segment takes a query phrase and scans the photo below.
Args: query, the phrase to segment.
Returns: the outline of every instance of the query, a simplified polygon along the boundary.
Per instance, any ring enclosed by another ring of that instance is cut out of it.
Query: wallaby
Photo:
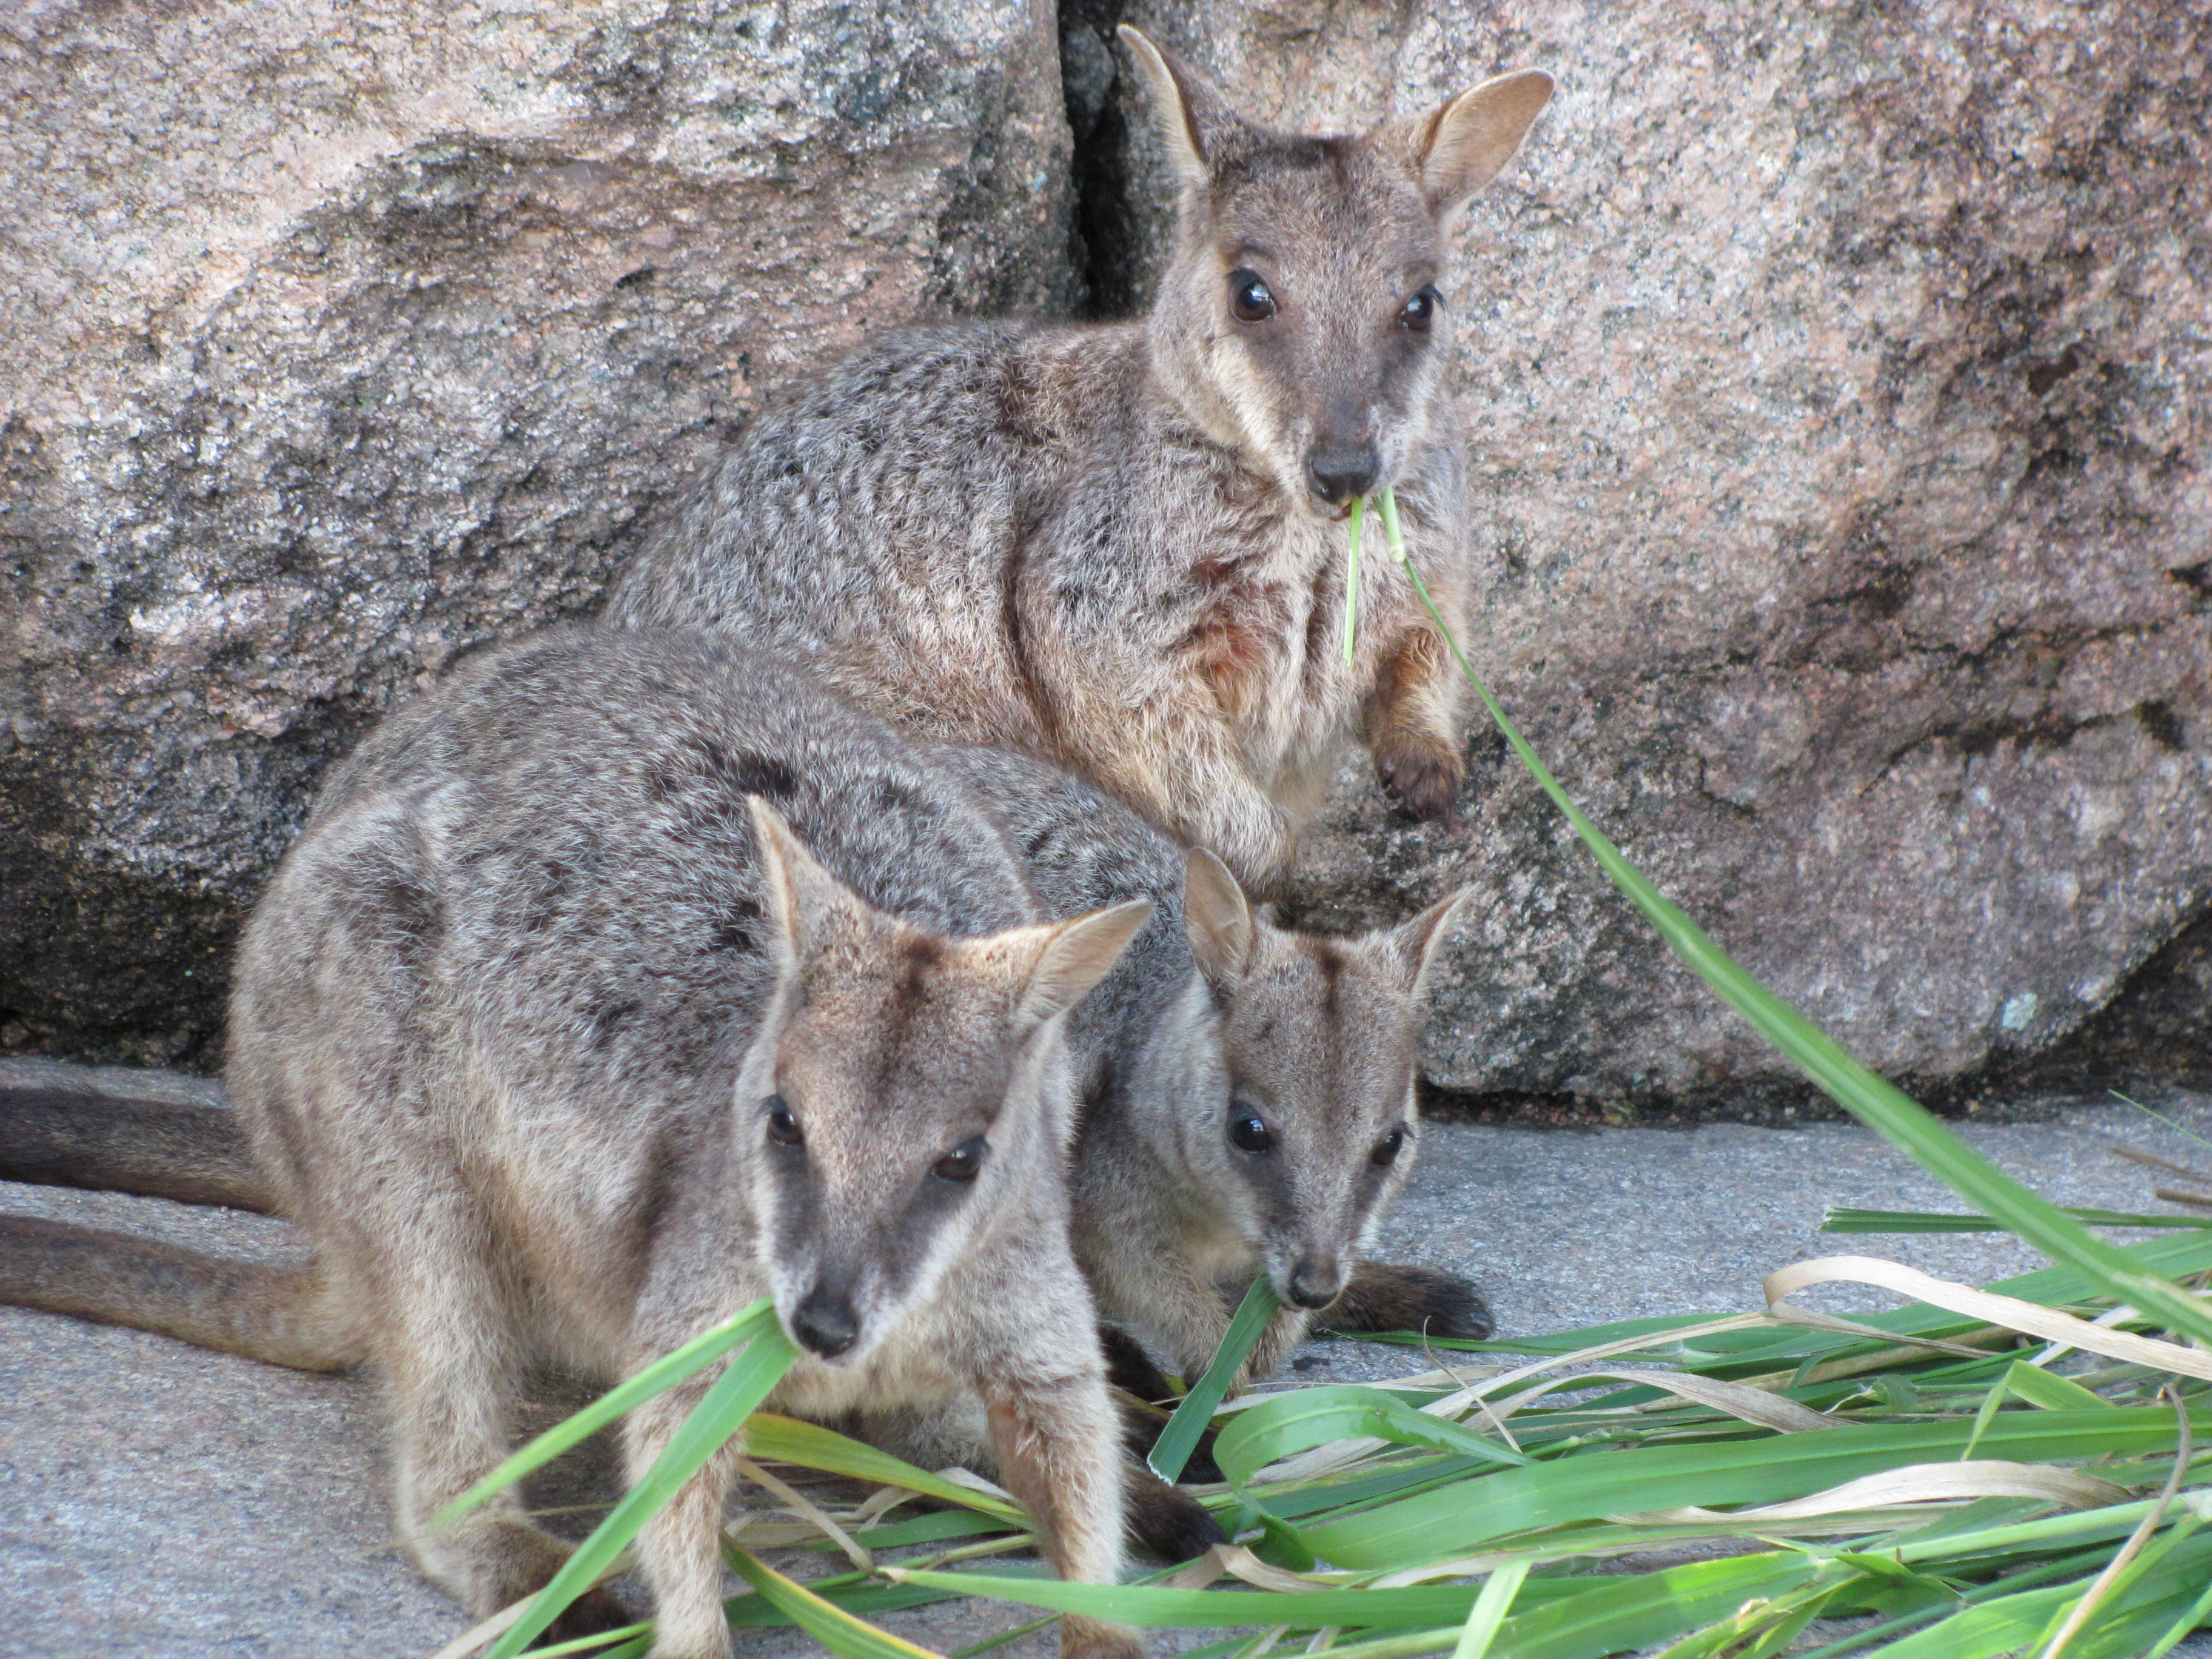
[[[1068,1018],[1084,1107],[1073,1176],[1076,1249],[1103,1313],[1194,1377],[1211,1361],[1244,1285],[1264,1273],[1284,1306],[1247,1363],[1247,1379],[1268,1376],[1316,1317],[1340,1330],[1414,1330],[1455,1339],[1490,1334],[1489,1310],[1472,1286],[1449,1273],[1354,1261],[1411,1169],[1419,1134],[1414,1088],[1425,976],[1466,893],[1454,893],[1395,927],[1340,939],[1279,929],[1256,915],[1227,866],[1203,848],[1187,853],[1080,778],[1001,750],[946,745],[932,751],[937,767],[969,782],[1022,852],[1028,883],[1053,915],[1077,915],[1141,896],[1153,902],[1152,917],[1112,973]],[[1165,1385],[1127,1345],[1110,1344],[1118,1381],[1154,1400]]]
[[[1450,1338],[1488,1335],[1487,1309],[1463,1280],[1427,1269],[1352,1262],[1410,1166],[1419,1129],[1413,1094],[1423,978],[1459,899],[1451,896],[1398,927],[1341,941],[1283,931],[1257,918],[1226,866],[1206,851],[1187,852],[1083,779],[1028,757],[980,747],[917,744],[811,689],[802,675],[763,659],[725,669],[744,693],[701,701],[697,720],[727,715],[718,741],[746,790],[781,805],[801,777],[855,773],[842,750],[865,743],[899,753],[904,768],[987,822],[1031,914],[1064,921],[1143,899],[1152,916],[1103,981],[1066,1017],[1066,1042],[1084,1108],[1074,1164],[1076,1249],[1108,1316],[1194,1375],[1219,1344],[1234,1299],[1255,1273],[1267,1273],[1285,1308],[1253,1356],[1250,1376],[1267,1375],[1321,1308],[1337,1329],[1414,1329]],[[80,1105],[42,1138],[0,1107],[0,1170],[29,1141],[49,1179],[115,1174],[112,1126],[79,1127]],[[614,708],[658,706],[593,665],[604,655],[633,676],[665,651],[683,659],[708,648],[702,637],[606,631],[602,651],[571,635],[564,660]],[[242,1149],[194,1140],[183,1123],[158,1125],[177,1162],[228,1196],[252,1188]],[[1146,1489],[1134,1530],[1151,1547],[1171,1553],[1200,1540],[1193,1522]],[[1145,1399],[1158,1399],[1167,1386],[1138,1346],[1111,1341],[1116,1379]],[[939,1424],[936,1449],[958,1462],[989,1449]],[[158,1167],[130,1172],[179,1197],[188,1185]],[[331,786],[357,793],[368,759]],[[744,699],[781,711],[767,730]],[[908,854],[931,871],[942,862],[926,852]],[[868,890],[892,908],[893,889]],[[404,787],[403,771],[379,787]]]
[[[1371,531],[1360,569],[1357,654],[1343,660],[1348,514],[1355,499],[1394,485],[1407,543],[1445,621],[1464,629],[1471,578],[1462,434],[1439,388],[1446,235],[1461,209],[1508,161],[1551,93],[1550,77],[1532,70],[1491,80],[1427,112],[1356,137],[1293,136],[1249,123],[1192,70],[1125,26],[1121,37],[1149,94],[1181,195],[1176,248],[1149,316],[1117,325],[977,324],[890,332],[759,415],[621,575],[605,612],[612,625],[708,626],[799,655],[860,704],[927,735],[1016,749],[1073,767],[1182,840],[1212,848],[1261,897],[1274,894],[1346,742],[1363,738],[1382,779],[1418,817],[1446,816],[1462,780],[1460,683],[1413,589]]]
[[[1068,920],[1043,916],[994,823],[882,729],[785,675],[752,674],[726,644],[564,631],[475,659],[389,720],[333,775],[245,930],[231,1001],[228,1078],[265,1178],[316,1249],[308,1269],[238,1271],[184,1252],[17,1219],[0,1239],[7,1299],[131,1324],[295,1365],[378,1362],[397,1428],[398,1525],[425,1571],[479,1615],[542,1586],[567,1552],[507,1501],[432,1535],[424,1522],[505,1455],[507,1400],[532,1348],[601,1374],[628,1375],[763,1295],[803,1352],[771,1403],[811,1417],[975,1398],[988,1417],[999,1476],[1030,1510],[1046,1559],[1066,1578],[1112,1583],[1121,1561],[1122,1461],[1086,1285],[1070,1252],[1065,1164],[1076,1110],[1065,1018],[1146,920],[1141,901]],[[639,1555],[657,1607],[655,1659],[726,1654],[719,1526],[738,1446],[722,1451],[640,1535]],[[712,1376],[633,1410],[623,1431],[632,1479],[651,1465]],[[1064,1654],[1134,1656],[1142,1644],[1121,1627],[1070,1617]],[[599,1592],[561,1628],[576,1635],[625,1617]]]

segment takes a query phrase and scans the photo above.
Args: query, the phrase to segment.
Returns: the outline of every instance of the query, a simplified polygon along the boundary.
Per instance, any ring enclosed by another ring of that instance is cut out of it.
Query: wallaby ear
[[[1245,125],[1224,98],[1183,61],[1156,46],[1147,37],[1129,24],[1121,24],[1116,31],[1145,83],[1150,112],[1179,183],[1203,185],[1224,138]]]
[[[824,926],[834,919],[850,918],[857,906],[853,895],[817,860],[775,808],[758,796],[747,795],[756,843],[767,885],[771,915],[784,949],[794,958],[804,954],[805,943],[818,936]]]
[[[1514,154],[1554,88],[1550,75],[1529,69],[1498,76],[1447,101],[1414,130],[1414,151],[1423,192],[1432,215],[1446,223],[1499,172]]]
[[[1418,997],[1437,952],[1450,933],[1458,913],[1473,894],[1473,888],[1462,888],[1389,931],[1389,940],[1402,963],[1409,991]]]
[[[1152,908],[1152,901],[1139,898],[1074,919],[1054,928],[1036,962],[1022,1000],[1018,1018],[1026,1024],[1039,1024],[1073,1006],[1109,972],[1130,941],[1149,920]]]
[[[1209,981],[1220,990],[1233,987],[1251,967],[1257,944],[1257,928],[1250,905],[1233,875],[1219,858],[1204,848],[1194,848],[1188,857],[1184,906],[1185,930],[1194,960]]]

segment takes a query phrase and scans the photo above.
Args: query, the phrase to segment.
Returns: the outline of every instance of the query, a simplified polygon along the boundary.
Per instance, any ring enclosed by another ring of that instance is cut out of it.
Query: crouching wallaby
[[[0,1237],[0,1284],[9,1300],[139,1326],[293,1365],[376,1362],[396,1424],[398,1525],[423,1568],[479,1615],[542,1586],[566,1552],[508,1501],[430,1535],[424,1522],[505,1455],[507,1398],[533,1348],[606,1375],[629,1374],[765,1294],[802,1353],[772,1402],[812,1416],[975,1400],[990,1423],[1000,1478],[1030,1510],[1048,1561],[1065,1577],[1111,1583],[1121,1561],[1122,1460],[1089,1294],[1069,1248],[1065,1163],[1075,1120],[1065,1018],[1145,921],[1142,902],[1056,921],[1035,905],[995,824],[891,736],[786,676],[764,682],[708,641],[561,633],[478,659],[386,723],[333,777],[246,929],[231,1004],[228,1081],[278,1205],[314,1243],[308,1269],[245,1272],[176,1250],[18,1220]],[[640,1535],[639,1555],[657,1607],[656,1659],[726,1654],[719,1527],[736,1445],[719,1455]],[[623,1451],[633,1479],[652,1464],[711,1376],[630,1413]],[[1064,1653],[1134,1656],[1142,1644],[1120,1627],[1069,1618]],[[601,1592],[562,1628],[576,1635],[624,1617]]]
[[[1212,848],[1264,896],[1277,886],[1346,741],[1361,737],[1383,779],[1419,817],[1445,815],[1462,780],[1459,683],[1403,572],[1384,556],[1361,562],[1357,655],[1343,660],[1347,513],[1356,498],[1395,485],[1407,541],[1446,621],[1464,623],[1470,579],[1462,434],[1439,387],[1446,235],[1455,216],[1516,150],[1552,88],[1541,72],[1510,74],[1360,137],[1303,137],[1249,124],[1191,70],[1126,27],[1121,38],[1151,96],[1181,192],[1176,248],[1150,316],[1132,324],[1065,327],[982,324],[890,333],[762,413],[622,576],[605,611],[613,625],[708,626],[803,656],[863,705],[928,735],[1018,749],[1074,768],[1183,841]]]
[[[1255,1348],[1245,1376],[1267,1376],[1315,1319],[1340,1330],[1413,1330],[1455,1339],[1489,1335],[1489,1310],[1472,1285],[1446,1273],[1356,1260],[1412,1166],[1419,1129],[1413,1093],[1425,974],[1466,893],[1454,893],[1397,927],[1342,939],[1278,929],[1255,914],[1229,869],[1207,851],[1185,852],[1079,778],[1002,751],[949,745],[933,751],[937,767],[969,782],[1022,850],[1029,885],[1053,915],[1075,915],[1142,896],[1153,903],[1152,918],[1110,975],[1070,1015],[1068,1036],[1085,1104],[1073,1179],[1076,1249],[1103,1314],[1193,1377],[1204,1369],[1225,1333],[1234,1303],[1255,1275],[1267,1275],[1284,1309]],[[1109,1339],[1117,1382],[1156,1400],[1166,1386],[1134,1344]]]

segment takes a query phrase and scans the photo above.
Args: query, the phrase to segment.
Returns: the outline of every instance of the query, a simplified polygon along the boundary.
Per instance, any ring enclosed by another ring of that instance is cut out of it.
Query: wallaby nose
[[[1329,447],[1317,447],[1309,453],[1307,469],[1310,488],[1317,496],[1333,504],[1342,505],[1372,490],[1379,472],[1379,458],[1372,444],[1354,448]]]
[[[1344,1289],[1344,1276],[1340,1269],[1333,1264],[1324,1266],[1303,1260],[1293,1267],[1289,1284],[1290,1297],[1298,1306],[1313,1311],[1327,1308],[1339,1297]]]
[[[818,1287],[810,1292],[792,1316],[793,1333],[806,1348],[825,1358],[834,1358],[849,1350],[858,1336],[857,1319],[849,1301],[844,1296],[830,1294]]]

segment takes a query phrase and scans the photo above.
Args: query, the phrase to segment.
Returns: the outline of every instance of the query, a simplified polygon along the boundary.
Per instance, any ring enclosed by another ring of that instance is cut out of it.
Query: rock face
[[[1503,67],[1542,65],[1560,82],[1526,150],[1470,215],[1449,295],[1487,599],[1473,656],[1599,822],[1728,946],[1875,1064],[1931,1086],[2136,1042],[2185,1056],[2212,983],[2192,922],[2212,894],[2212,15],[2186,0],[2080,9],[2041,0],[1902,8],[1340,3],[1338,0],[1075,0],[1048,9],[964,0],[888,8],[553,0],[518,7],[201,2],[151,10],[81,3],[0,21],[0,1047],[209,1059],[229,936],[330,756],[453,653],[590,605],[652,511],[768,389],[872,328],[921,315],[1140,303],[1165,220],[1159,184],[1108,42],[1124,15],[1196,60],[1262,119],[1340,128],[1421,108]],[[1449,1090],[1700,1101],[1781,1086],[1785,1073],[1650,940],[1487,735],[1457,832],[1403,823],[1352,775],[1310,844],[1305,912],[1329,922],[1395,915],[1462,880],[1482,898],[1440,981],[1429,1070]],[[2147,962],[2143,1012],[2105,1008]]]
[[[453,653],[593,601],[643,512],[677,487],[766,389],[876,326],[927,315],[1066,308],[1080,293],[1070,257],[1069,145],[1049,10],[1017,0],[930,0],[895,7],[674,0],[196,0],[149,9],[82,1],[0,18],[0,1042],[122,1056],[209,1058],[233,931],[333,752]]]
[[[1520,157],[1470,214],[1449,295],[1488,596],[1472,656],[1598,822],[1728,947],[1873,1064],[1936,1087],[2064,1038],[2204,907],[2212,877],[2207,614],[2212,574],[2212,12],[2175,0],[2083,9],[2043,0],[1910,7],[1358,5],[1142,0],[1117,14],[1188,54],[1260,118],[1294,128],[1360,127],[1512,66],[1549,69],[1559,90]],[[1365,779],[1350,778],[1311,848],[1308,915],[1330,921],[1393,914],[1465,880],[1482,900],[1441,981],[1430,1076],[1450,1090],[1691,1098],[1778,1083],[1783,1067],[1662,951],[1485,733],[1462,833],[1394,823]],[[1111,86],[1070,106],[1103,154],[1082,161],[1094,179],[1139,174],[1142,138]],[[1087,226],[1120,225],[1129,256],[1106,287],[1138,300],[1163,220],[1158,200],[1088,206]],[[1111,15],[1070,14],[1074,64]]]

